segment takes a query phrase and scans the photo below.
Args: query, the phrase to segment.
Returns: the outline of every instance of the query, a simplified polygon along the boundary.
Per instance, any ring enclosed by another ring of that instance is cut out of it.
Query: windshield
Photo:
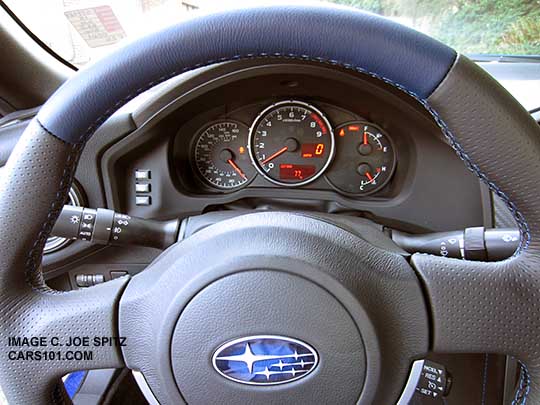
[[[229,7],[245,7],[254,5],[251,0],[48,0],[3,0],[7,5],[30,30],[44,43],[71,64],[80,67],[110,52],[125,42],[198,14],[210,12]],[[370,11],[390,18],[400,23],[414,28],[438,39],[464,54],[527,55],[540,55],[540,0],[326,0],[330,2]],[[306,3],[298,0],[286,3]]]

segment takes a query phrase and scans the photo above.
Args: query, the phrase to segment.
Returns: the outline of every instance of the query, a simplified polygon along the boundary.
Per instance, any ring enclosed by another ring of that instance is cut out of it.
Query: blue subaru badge
[[[318,356],[316,351],[309,345],[299,340],[280,336],[268,336],[250,336],[234,340],[221,345],[215,352],[212,359],[213,366],[223,377],[240,383],[252,385],[273,385],[285,383],[297,380],[306,376],[318,366]]]

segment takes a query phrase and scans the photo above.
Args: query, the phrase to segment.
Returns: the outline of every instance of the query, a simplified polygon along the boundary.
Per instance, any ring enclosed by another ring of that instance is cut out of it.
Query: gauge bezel
[[[320,109],[309,103],[297,100],[283,100],[270,105],[261,111],[254,120],[249,130],[248,143],[248,150],[253,165],[258,173],[264,177],[267,180],[277,185],[291,188],[303,186],[311,183],[321,177],[332,163],[335,153],[335,141],[333,128],[325,114]],[[313,176],[303,181],[296,183],[288,183],[277,180],[270,177],[261,166],[256,157],[253,148],[253,140],[256,127],[269,112],[284,105],[296,105],[311,110],[316,113],[322,118],[328,129],[330,140],[330,152],[326,162],[320,170]]]
[[[337,130],[342,127],[360,123],[377,128],[386,138],[392,149],[393,163],[386,180],[370,191],[355,193],[348,192],[343,190],[334,184],[328,177],[326,173],[324,177],[328,184],[339,193],[350,198],[357,198],[366,197],[381,191],[385,187],[386,187],[391,180],[396,170],[398,160],[398,156],[394,141],[387,131],[383,129],[380,125],[364,119],[356,119],[347,121],[335,126],[336,131]]]
[[[197,164],[197,160],[195,155],[197,144],[203,132],[207,129],[217,124],[227,122],[233,123],[244,126],[248,131],[248,142],[246,146],[249,155],[249,126],[243,122],[236,119],[224,118],[219,118],[205,123],[196,130],[195,135],[192,137],[189,158],[191,167],[193,172],[195,172],[201,183],[202,183],[207,187],[212,190],[218,191],[222,193],[230,193],[238,191],[250,184],[258,175],[258,171],[256,171],[254,175],[242,184],[235,187],[221,187],[210,182],[201,172]],[[251,157],[250,155],[250,162],[252,165]]]

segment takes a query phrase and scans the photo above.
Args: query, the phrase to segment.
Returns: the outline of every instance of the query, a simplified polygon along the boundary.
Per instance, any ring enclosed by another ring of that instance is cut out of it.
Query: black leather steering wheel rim
[[[468,262],[414,254],[412,261],[424,284],[432,315],[432,350],[446,352],[487,352],[512,354],[522,362],[523,370],[519,401],[540,402],[540,356],[538,337],[540,326],[540,275],[538,271],[540,218],[536,178],[523,173],[539,173],[540,130],[524,109],[502,87],[465,57],[420,34],[375,16],[347,9],[288,7],[269,7],[218,14],[190,21],[131,45],[69,80],[45,105],[24,133],[7,164],[0,194],[0,245],[3,253],[0,259],[0,336],[5,341],[11,336],[53,336],[69,330],[83,336],[100,329],[110,336],[117,336],[116,307],[128,279],[120,279],[87,290],[64,293],[54,292],[45,286],[39,267],[44,243],[64,203],[80,153],[88,137],[119,107],[146,89],[181,72],[216,62],[270,56],[315,61],[336,65],[378,78],[416,100],[430,113],[452,147],[469,168],[507,203],[519,225],[522,237],[520,247],[513,258],[497,263]],[[74,369],[120,367],[124,364],[119,348],[100,348],[92,361],[16,362],[5,356],[0,357],[0,380],[8,398],[14,403],[48,403],[59,399],[55,383],[61,375]],[[20,390],[23,377],[34,390]],[[275,25],[285,27],[276,33]],[[253,20],[265,22],[255,26]]]

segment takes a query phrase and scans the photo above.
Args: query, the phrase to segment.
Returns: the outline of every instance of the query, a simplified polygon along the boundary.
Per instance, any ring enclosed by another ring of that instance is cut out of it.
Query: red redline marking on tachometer
[[[245,174],[243,172],[235,163],[232,159],[227,160],[227,161],[240,176],[245,180],[247,180],[247,178]]]
[[[263,165],[267,163],[280,155],[288,150],[288,147],[286,146],[284,147],[273,154],[261,162]]]
[[[324,123],[320,117],[315,113],[311,113],[311,116],[313,120],[315,120],[318,125],[321,129],[323,134],[325,134],[327,133],[327,129]]]

